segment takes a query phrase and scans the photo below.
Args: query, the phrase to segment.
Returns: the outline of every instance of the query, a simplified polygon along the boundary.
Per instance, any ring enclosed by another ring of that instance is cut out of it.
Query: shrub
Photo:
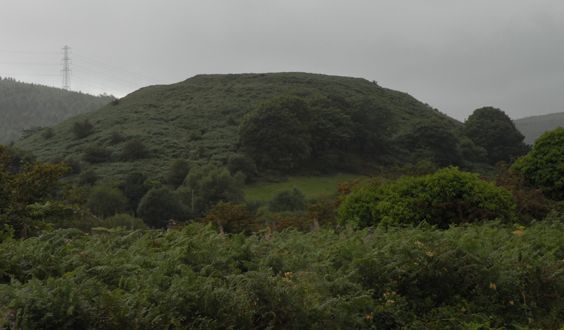
[[[305,210],[306,206],[306,201],[305,196],[298,188],[294,188],[290,191],[283,191],[279,193],[270,201],[269,206],[269,210],[272,212],[301,211]]]
[[[88,170],[80,174],[78,181],[79,184],[84,186],[86,185],[93,186],[99,179],[99,177],[94,170]]]
[[[147,177],[143,174],[138,172],[134,172],[127,175],[124,181],[120,184],[120,188],[126,197],[128,201],[129,210],[136,212],[139,203],[142,198],[147,192],[149,188],[148,184],[146,184]]]
[[[514,169],[522,173],[526,180],[532,185],[540,188],[550,197],[556,200],[564,200],[564,128],[558,128],[545,133],[535,141],[533,148],[527,155],[517,160],[513,166]]]
[[[230,156],[228,160],[227,167],[232,175],[237,174],[235,173],[240,172],[244,174],[247,182],[252,182],[257,175],[258,174],[257,170],[256,165],[252,159],[242,154],[235,154]]]
[[[78,121],[74,123],[72,128],[72,132],[77,139],[81,139],[86,137],[92,134],[94,130],[94,127],[87,119],[83,121]]]
[[[50,127],[48,128],[46,128],[41,134],[43,138],[47,140],[50,139],[55,136],[54,130]]]
[[[246,232],[250,232],[256,229],[254,225],[254,219],[245,205],[228,202],[220,202],[212,208],[210,210],[205,216],[204,221],[218,226],[221,232],[233,233]]]
[[[110,161],[112,158],[112,152],[108,149],[103,147],[97,146],[90,146],[85,149],[83,156],[83,160],[90,163],[101,163]]]
[[[175,193],[166,187],[161,187],[149,190],[139,203],[137,211],[138,216],[142,218],[146,224],[152,227],[161,228],[166,227],[166,226],[170,219],[177,220],[183,219],[188,213],[186,208]]]
[[[113,131],[110,135],[110,137],[109,141],[111,145],[114,145],[122,142],[126,140],[126,138],[122,133]]]
[[[93,214],[103,218],[111,216],[124,211],[127,204],[126,198],[120,190],[116,188],[107,186],[98,186],[93,188],[89,195],[87,202],[87,206]]]
[[[182,159],[179,159],[174,161],[171,167],[166,175],[165,179],[167,183],[176,189],[178,187],[183,183],[190,170],[190,165],[187,161]]]
[[[341,223],[351,223],[360,227],[375,225],[380,223],[391,224],[419,224],[423,221],[441,228],[447,228],[451,225],[487,220],[499,219],[506,222],[514,221],[516,214],[516,207],[510,192],[493,184],[480,179],[478,175],[461,171],[453,167],[440,170],[433,174],[419,177],[404,177],[390,183],[379,186],[359,189],[346,198],[340,207],[339,211]]]
[[[134,139],[136,140],[131,140],[125,143],[123,147],[121,155],[121,159],[125,161],[132,161],[141,159],[149,157],[150,153],[148,149],[142,141]]]

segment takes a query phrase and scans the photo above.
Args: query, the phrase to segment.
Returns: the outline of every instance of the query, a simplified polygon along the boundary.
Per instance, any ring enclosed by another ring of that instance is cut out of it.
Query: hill
[[[547,114],[548,115],[533,116],[514,120],[515,125],[522,133],[525,137],[525,142],[529,144],[533,144],[536,139],[545,132],[554,129],[558,127],[564,127],[564,111],[559,113]]]
[[[42,161],[67,159],[82,160],[82,168],[94,169],[99,176],[107,178],[119,178],[133,171],[140,171],[151,176],[162,177],[174,159],[185,159],[198,164],[226,164],[231,156],[241,152],[239,141],[240,124],[248,114],[265,102],[281,96],[298,97],[319,108],[340,109],[340,117],[352,122],[350,143],[343,146],[345,151],[340,150],[335,159],[345,172],[357,172],[367,164],[384,164],[432,159],[448,163],[469,161],[474,145],[461,135],[462,124],[404,93],[384,88],[364,79],[300,73],[199,75],[175,84],[145,87],[96,111],[76,116],[52,128],[52,135],[48,140],[38,132],[19,141],[16,146],[31,151]],[[121,156],[132,140],[149,150],[141,159],[125,160]],[[83,137],[77,137],[74,131],[80,124],[89,125],[93,133]],[[84,156],[94,145],[102,158],[84,162]],[[337,118],[332,127],[316,129],[330,131],[342,127]],[[450,159],[455,153],[456,161]]]
[[[72,92],[56,88],[20,82],[9,78],[2,78],[0,82],[0,143],[7,144],[20,138],[24,130],[29,130],[40,127],[50,126],[76,115],[95,110],[110,102],[112,98],[108,96],[94,96],[77,92]]]

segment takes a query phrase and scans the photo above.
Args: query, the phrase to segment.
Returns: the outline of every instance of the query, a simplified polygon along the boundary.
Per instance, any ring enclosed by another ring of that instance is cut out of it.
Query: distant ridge
[[[519,131],[525,136],[525,142],[529,144],[533,144],[536,139],[545,132],[554,129],[558,127],[564,127],[564,111],[559,113],[554,113],[545,115],[533,116],[514,120],[514,122]]]
[[[1,78],[0,83],[0,144],[6,144],[18,140],[22,135],[22,131],[53,125],[73,116],[95,110],[110,102],[113,98],[109,96],[94,96],[78,92],[67,91],[62,89],[35,84],[20,82],[11,78]]]

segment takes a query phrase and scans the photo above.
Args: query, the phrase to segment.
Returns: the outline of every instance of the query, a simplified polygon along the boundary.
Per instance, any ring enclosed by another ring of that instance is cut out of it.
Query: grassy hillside
[[[520,119],[514,120],[515,125],[522,133],[525,137],[525,142],[529,144],[533,144],[536,139],[545,132],[554,129],[558,127],[564,127],[564,112],[559,112],[561,113],[556,113],[544,115],[528,117]]]
[[[49,126],[59,123],[73,116],[95,110],[110,102],[112,97],[104,96],[94,96],[81,93],[66,91],[61,89],[50,87],[19,82],[12,79],[0,79],[0,143],[7,144],[20,138],[23,130],[29,130],[35,128]]]
[[[81,167],[94,169],[100,177],[119,178],[134,170],[144,172],[152,177],[161,176],[174,159],[186,159],[194,163],[210,163],[225,164],[229,157],[238,150],[238,130],[244,116],[263,102],[279,96],[297,96],[309,101],[321,98],[326,98],[346,104],[357,99],[369,97],[376,110],[386,114],[385,122],[391,139],[399,140],[410,133],[419,122],[431,123],[443,126],[455,132],[460,130],[461,124],[427,105],[404,93],[380,87],[376,84],[363,79],[300,73],[273,73],[266,74],[199,75],[182,82],[170,85],[154,86],[143,88],[114,103],[93,112],[77,116],[53,127],[53,136],[47,139],[39,133],[20,140],[16,146],[32,151],[40,160],[81,159],[86,149],[91,146],[101,146],[111,153],[109,161],[95,164],[83,163]],[[150,152],[149,158],[133,161],[124,161],[119,157],[127,141],[133,139],[142,141]],[[93,125],[93,133],[78,140],[73,134],[73,125],[86,120]],[[399,144],[393,155],[412,155]]]

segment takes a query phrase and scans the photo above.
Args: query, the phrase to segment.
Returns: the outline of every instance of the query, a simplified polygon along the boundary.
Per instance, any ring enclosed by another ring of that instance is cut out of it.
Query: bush
[[[548,196],[556,200],[564,200],[564,128],[557,128],[544,134],[536,140],[532,150],[525,156],[517,160],[513,166],[514,169],[520,172],[531,185],[541,188]]]
[[[105,218],[116,214],[125,210],[127,204],[127,200],[121,191],[117,188],[106,186],[98,186],[93,188],[89,195],[87,202],[87,206],[94,215]]]
[[[110,150],[103,147],[97,146],[91,146],[86,148],[83,155],[83,160],[90,163],[101,163],[110,161],[112,158],[112,153]]]
[[[306,206],[306,201],[305,196],[299,189],[295,188],[290,191],[283,191],[279,193],[270,201],[269,206],[269,210],[272,212],[300,211],[305,210]]]
[[[142,218],[147,225],[157,228],[165,228],[170,219],[177,220],[182,220],[188,213],[187,209],[174,192],[165,187],[164,187],[150,189],[139,203],[137,211],[138,216]]]
[[[41,134],[43,138],[47,140],[50,139],[55,136],[55,134],[54,130],[50,127],[48,128],[46,128]]]
[[[142,141],[138,140],[130,140],[124,144],[121,155],[121,159],[125,161],[132,161],[141,159],[149,157],[150,153],[148,149]]]
[[[240,172],[245,175],[245,179],[247,183],[252,182],[255,177],[256,177],[258,173],[256,165],[252,159],[244,155],[240,154],[235,154],[230,156],[228,160],[227,167],[232,175],[237,174],[235,173]]]
[[[253,216],[252,215],[244,204],[239,204],[228,202],[220,202],[212,208],[206,215],[203,222],[211,223],[219,227],[221,232],[231,233],[250,232],[256,229]]]
[[[90,135],[94,132],[94,127],[87,119],[83,121],[79,121],[74,123],[72,128],[72,132],[77,139],[81,139],[86,137]]]
[[[122,142],[126,140],[126,138],[122,133],[113,131],[110,135],[110,137],[109,141],[111,145],[114,145]]]
[[[499,219],[505,222],[512,222],[516,217],[516,207],[510,192],[481,179],[475,174],[464,172],[452,167],[440,170],[433,174],[419,177],[404,177],[390,183],[378,186],[359,189],[346,198],[340,207],[339,211],[341,223],[349,223],[361,227],[376,225],[380,223],[389,224],[418,224],[423,222],[443,228],[447,228],[451,225],[481,221]]]
[[[93,186],[99,179],[99,177],[94,170],[88,170],[80,174],[78,181],[79,185],[81,185],[86,186],[84,185]]]
[[[123,183],[121,183],[120,188],[126,197],[128,201],[129,210],[136,212],[137,208],[142,197],[146,194],[150,187],[146,183],[147,177],[143,174],[138,172],[134,172],[129,174],[128,174]]]

